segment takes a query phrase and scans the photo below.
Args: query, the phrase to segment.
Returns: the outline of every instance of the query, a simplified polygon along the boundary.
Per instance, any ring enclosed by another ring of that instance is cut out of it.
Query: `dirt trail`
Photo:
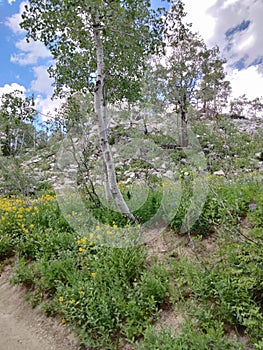
[[[78,350],[79,347],[77,339],[69,330],[66,326],[61,324],[60,320],[46,317],[38,308],[32,309],[31,305],[24,300],[25,292],[21,286],[16,286],[10,285],[9,281],[12,273],[11,267],[6,267],[4,271],[0,273],[0,350]],[[148,245],[148,255],[147,260],[150,264],[153,256],[160,261],[165,262],[167,256],[178,255],[182,250],[184,254],[192,255],[191,247],[187,246],[187,241],[185,237],[179,238],[171,234],[167,231],[162,235],[157,235]],[[160,310],[160,318],[156,325],[157,332],[164,327],[171,327],[172,331],[177,333],[184,318],[170,306],[168,309]],[[135,350],[133,346],[127,343],[123,346],[122,350]]]
[[[13,286],[9,284],[10,272],[8,270],[1,272],[0,281],[0,350],[78,350],[78,343],[76,337],[68,330],[66,326],[61,324],[59,321],[52,318],[48,318],[39,311],[41,310],[33,309],[24,299],[25,293],[20,286]]]

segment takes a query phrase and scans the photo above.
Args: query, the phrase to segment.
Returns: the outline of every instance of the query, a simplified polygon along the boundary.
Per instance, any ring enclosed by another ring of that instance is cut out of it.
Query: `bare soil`
[[[31,305],[25,301],[25,291],[22,287],[10,285],[10,276],[11,272],[10,267],[1,272],[0,281],[0,350],[76,350],[79,348],[77,338],[70,331],[67,326],[62,324],[60,320],[46,317],[38,308],[32,309]]]

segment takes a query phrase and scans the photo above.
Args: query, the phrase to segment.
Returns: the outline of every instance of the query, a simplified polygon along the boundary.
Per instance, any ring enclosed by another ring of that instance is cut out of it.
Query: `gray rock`
[[[165,172],[164,176],[170,179],[173,179],[174,174],[173,171],[169,170]]]
[[[225,172],[222,170],[217,171],[213,172],[213,175],[221,176],[225,176]]]
[[[255,152],[255,157],[260,160],[263,160],[263,152],[257,152],[256,154]]]

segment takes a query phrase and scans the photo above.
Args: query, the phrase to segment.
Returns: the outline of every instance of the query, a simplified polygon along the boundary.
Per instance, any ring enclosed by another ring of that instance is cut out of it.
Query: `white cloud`
[[[12,3],[16,1],[17,0],[8,0],[8,4],[10,4],[11,6]]]
[[[263,80],[262,76],[258,73],[257,68],[253,66],[249,67],[249,68],[239,71],[237,69],[233,70],[233,71],[230,76],[233,93],[233,96],[237,97],[246,94],[246,96],[250,99],[263,96]]]
[[[236,0],[226,1],[218,0],[209,10],[209,14],[213,16],[216,20],[216,24],[212,42],[218,43],[220,47],[227,59],[229,59],[231,64],[233,64],[243,59],[244,68],[247,68],[257,60],[263,56],[262,16],[263,12],[262,0]],[[229,29],[236,27],[247,21],[250,22],[247,28],[241,31],[236,31],[227,38],[225,34]]]
[[[32,69],[34,73],[35,79],[31,81],[29,91],[27,92],[36,92],[38,94],[35,100],[37,111],[42,115],[42,120],[46,120],[53,117],[57,108],[59,108],[62,102],[59,99],[55,100],[51,99],[54,90],[52,86],[53,80],[49,78],[47,71],[47,67],[43,65],[33,66],[38,63],[39,59],[51,60],[51,55],[47,48],[40,42],[31,41],[28,43],[25,37],[26,31],[20,28],[19,24],[22,20],[21,15],[24,9],[26,2],[22,2],[20,5],[19,12],[8,18],[5,23],[15,35],[19,35],[19,39],[15,45],[19,52],[13,54],[10,59],[11,62],[22,66],[29,65],[33,65]],[[9,92],[12,88],[14,90],[20,86],[15,83],[9,85],[5,85],[2,92]],[[8,0],[10,3],[16,0]],[[25,87],[23,91],[25,93]],[[0,92],[1,94],[1,87]]]
[[[245,51],[250,50],[248,49],[252,48],[253,44],[255,43],[255,39],[254,35],[251,34],[249,37],[245,37],[242,42],[241,39],[239,44],[237,44],[237,52],[241,52],[241,54]]]
[[[36,79],[31,82],[31,89],[36,92],[44,94],[48,96],[52,96],[54,88],[52,86],[53,81],[54,83],[54,79],[51,79],[47,71],[47,67],[45,66],[36,66],[38,67],[33,67],[34,74],[36,78]]]
[[[227,59],[228,63],[226,67],[228,75],[227,78],[231,81],[233,98],[241,95],[246,94],[250,99],[263,95],[263,63],[261,63],[261,56],[263,62],[263,46],[262,25],[263,9],[262,0],[204,0],[198,1],[188,0],[184,0],[187,16],[186,20],[193,23],[193,30],[199,32],[209,46],[218,45],[223,56]],[[249,24],[244,30],[240,31],[233,29],[242,24],[244,29],[244,23]],[[239,66],[240,70],[236,69],[235,64],[239,61]],[[232,35],[226,36],[228,30],[230,34],[232,28]]]
[[[46,121],[55,117],[57,109],[58,111],[61,105],[64,101],[60,99],[56,99],[52,100],[50,96],[49,96],[45,98],[44,99],[42,95],[38,95],[35,100],[36,108],[40,113],[43,121]]]
[[[28,43],[25,38],[23,38],[16,43],[16,47],[21,51],[20,53],[11,55],[10,61],[13,63],[16,63],[20,65],[25,65],[36,64],[40,58],[47,58],[51,56],[50,52],[48,50],[44,45],[43,43],[39,42],[31,41]]]
[[[21,92],[21,97],[24,98],[26,97],[25,92],[26,92],[26,88],[25,87],[21,85],[16,83],[11,83],[13,84],[5,84],[4,86],[0,87],[0,106],[1,104],[1,99],[2,95],[11,93],[18,90],[19,91]]]
[[[42,120],[45,121],[54,117],[56,112],[64,101],[64,99],[52,99],[54,88],[51,84],[55,81],[49,77],[46,66],[36,66],[38,67],[33,67],[34,73],[36,79],[31,82],[30,90],[34,91],[39,93],[35,100],[36,105],[36,109],[40,112]]]
[[[46,121],[54,117],[56,113],[56,110],[58,110],[63,102],[65,102],[65,100],[60,99],[56,99],[52,100],[50,95],[46,96],[48,97],[44,97],[40,94],[35,98],[35,102],[36,110],[41,113],[40,114],[43,121]],[[26,96],[26,92],[28,92],[25,87],[17,83],[13,83],[11,84],[5,84],[4,86],[0,87],[0,97],[4,94],[13,92],[17,90],[22,92],[22,93],[21,97],[25,98]]]
[[[222,7],[225,8],[229,7],[231,5],[236,3],[237,2],[239,1],[237,0],[227,0],[223,3]]]
[[[10,60],[12,63],[16,63],[20,65],[25,65],[36,64],[39,58],[46,58],[51,57],[50,51],[46,48],[44,44],[38,41],[37,42],[33,41],[27,42],[25,37],[26,31],[22,29],[19,24],[22,20],[21,15],[27,2],[22,2],[19,8],[19,12],[9,17],[5,23],[11,30],[14,34],[19,35],[23,35],[23,39],[18,40],[15,45],[19,52],[12,55],[11,56]]]
[[[208,9],[215,4],[216,0],[202,0],[198,1],[188,0],[184,0],[186,12],[187,12],[187,16],[186,21],[193,24],[192,30],[196,32],[199,32],[203,39],[207,42],[213,35],[215,28],[216,24],[216,20],[213,16],[208,13]]]
[[[20,6],[19,7],[19,13],[17,13],[6,19],[8,20],[5,22],[6,26],[7,26],[11,29],[13,33],[18,34],[23,34],[27,32],[21,28],[19,24],[22,20],[22,19],[21,15],[24,10],[24,8],[27,3],[28,2],[21,2]],[[9,0],[8,3],[11,4],[11,3],[16,0]]]
[[[17,43],[16,46],[18,48],[22,51],[24,51],[24,52],[17,54],[12,55],[11,58],[11,62],[13,63],[17,63],[21,65],[26,65],[33,64],[37,63],[38,59],[43,58],[47,58],[51,56],[50,52],[49,52],[42,42],[30,42],[28,43],[23,39]]]
[[[17,83],[13,83],[11,84],[5,84],[4,86],[0,87],[0,96],[6,93],[10,93],[16,91],[14,90],[18,90],[21,91],[24,95],[26,91],[26,88],[23,86]]]

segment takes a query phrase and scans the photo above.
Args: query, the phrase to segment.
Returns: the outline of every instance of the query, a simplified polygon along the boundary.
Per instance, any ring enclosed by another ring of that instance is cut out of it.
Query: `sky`
[[[193,24],[193,30],[200,33],[209,47],[218,45],[223,57],[227,59],[226,70],[228,79],[231,83],[232,89],[232,97],[237,97],[246,94],[249,99],[263,96],[263,37],[262,32],[263,0],[184,0],[187,15],[186,20]],[[28,44],[25,39],[25,32],[19,26],[22,11],[27,1],[21,0],[0,0],[0,95],[18,89],[26,95],[35,94],[37,110],[41,112],[44,120],[49,113],[53,114],[55,108],[59,107],[59,100],[50,100],[53,92],[52,81],[47,74],[47,68],[52,62],[52,58],[49,52],[42,43],[32,41]],[[165,4],[160,0],[152,0],[154,7]]]

